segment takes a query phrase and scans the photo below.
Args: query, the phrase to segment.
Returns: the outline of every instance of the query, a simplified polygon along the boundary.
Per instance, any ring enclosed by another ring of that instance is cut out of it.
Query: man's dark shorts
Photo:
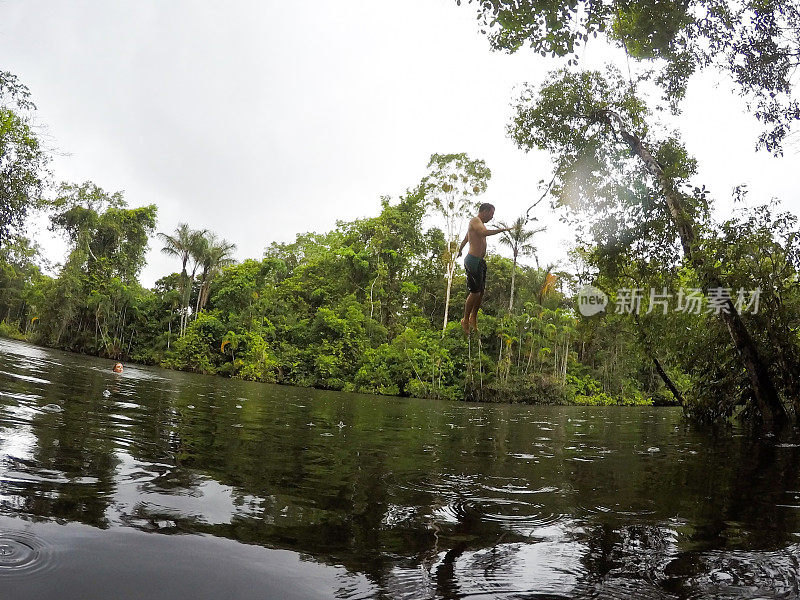
[[[467,253],[464,262],[466,273],[467,287],[470,292],[475,293],[483,293],[485,289],[487,266],[486,260]]]

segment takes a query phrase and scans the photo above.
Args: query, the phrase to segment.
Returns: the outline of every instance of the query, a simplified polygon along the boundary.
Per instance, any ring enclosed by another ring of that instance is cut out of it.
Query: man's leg
[[[478,298],[479,295],[472,292],[468,294],[465,304],[464,318],[461,321],[462,328],[466,334],[469,334],[469,331],[471,315],[473,311],[473,307]]]
[[[475,294],[474,293],[469,296],[476,296],[475,300],[471,308],[471,313],[469,317],[469,321],[471,326],[473,330],[478,331],[477,321],[478,311],[482,303],[483,292]]]

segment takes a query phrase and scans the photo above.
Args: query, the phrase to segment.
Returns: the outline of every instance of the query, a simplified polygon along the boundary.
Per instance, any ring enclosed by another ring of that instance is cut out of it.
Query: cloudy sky
[[[362,0],[294,2],[104,1],[67,2],[27,0],[0,0],[0,69],[14,72],[31,90],[39,109],[36,117],[56,155],[52,166],[56,180],[93,181],[109,191],[123,190],[130,205],[158,204],[158,231],[172,231],[180,220],[215,231],[238,245],[238,258],[259,257],[271,241],[291,241],[297,232],[329,230],[339,220],[375,215],[382,195],[398,196],[421,180],[430,153],[463,152],[485,160],[494,173],[484,200],[496,203],[498,219],[514,219],[538,196],[537,182],[550,176],[547,155],[519,151],[505,135],[515,85],[539,81],[555,63],[524,52],[512,56],[490,52],[470,7],[457,7],[454,0]],[[722,215],[729,211],[732,186],[748,183],[752,203],[778,196],[786,208],[800,214],[795,173],[800,172],[800,155],[791,146],[782,160],[752,151],[758,127],[726,85],[702,75],[693,81],[679,125],[689,149],[700,161],[699,181],[712,191]],[[538,238],[542,261],[563,259],[571,234],[546,208],[538,216],[550,229]],[[178,267],[153,243],[142,279],[146,286]],[[63,243],[41,232],[37,235],[51,261],[63,260]],[[584,52],[587,65],[597,65],[617,55],[596,43]]]

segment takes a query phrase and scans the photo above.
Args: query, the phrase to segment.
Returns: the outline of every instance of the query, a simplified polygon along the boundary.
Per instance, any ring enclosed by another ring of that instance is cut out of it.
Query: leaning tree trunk
[[[633,313],[634,318],[637,328],[637,332],[640,338],[640,342],[643,347],[645,352],[654,364],[656,371],[665,385],[670,391],[675,399],[681,406],[685,406],[685,401],[682,394],[663,368],[660,362],[651,349],[651,345],[645,333],[645,331],[637,314]]]
[[[703,258],[696,250],[696,235],[691,217],[686,213],[681,196],[658,162],[640,139],[626,129],[620,116],[612,111],[607,111],[598,115],[598,119],[613,128],[612,121],[616,122],[619,135],[629,146],[633,154],[640,158],[658,183],[664,196],[667,207],[678,232],[684,253],[696,270],[706,291],[711,287],[723,287],[718,277],[706,269]],[[732,301],[728,299],[726,303],[727,313],[724,309],[719,314],[727,327],[736,348],[747,372],[762,419],[768,426],[777,426],[787,420],[787,414],[766,366],[759,355],[758,350]]]
[[[681,406],[685,406],[685,401],[681,393],[667,374],[659,361],[653,354],[651,358],[657,372],[665,384],[672,394],[674,398],[678,401]]]

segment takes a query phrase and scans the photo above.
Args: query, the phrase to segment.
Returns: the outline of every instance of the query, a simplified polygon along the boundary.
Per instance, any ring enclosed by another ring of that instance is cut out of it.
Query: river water
[[[679,409],[487,405],[355,395],[242,382],[135,366],[115,375],[108,361],[0,340],[0,599],[219,598],[241,599],[388,598],[797,598],[800,594],[800,449],[795,437],[755,437],[739,429],[708,430],[686,423]]]

